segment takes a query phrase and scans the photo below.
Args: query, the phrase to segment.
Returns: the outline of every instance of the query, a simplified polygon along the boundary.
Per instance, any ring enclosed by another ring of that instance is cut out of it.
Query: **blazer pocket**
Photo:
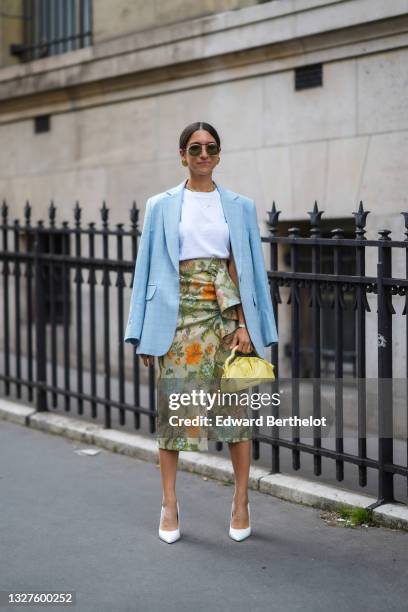
[[[147,287],[146,294],[146,298],[144,299],[148,300],[152,299],[153,295],[154,295],[157,288],[157,285],[155,284],[148,284]]]

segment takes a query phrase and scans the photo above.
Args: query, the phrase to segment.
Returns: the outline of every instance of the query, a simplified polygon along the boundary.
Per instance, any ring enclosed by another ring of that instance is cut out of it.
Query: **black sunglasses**
[[[214,143],[209,143],[204,145],[198,144],[200,143],[197,143],[190,145],[188,149],[187,150],[190,155],[194,157],[198,157],[201,153],[202,146],[205,146],[207,154],[210,156],[214,156],[218,154],[220,149],[219,148],[218,144]]]

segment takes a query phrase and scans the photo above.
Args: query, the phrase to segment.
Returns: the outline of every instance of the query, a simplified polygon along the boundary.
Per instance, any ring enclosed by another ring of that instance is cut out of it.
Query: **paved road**
[[[317,510],[278,500],[266,495],[250,491],[253,536],[238,544],[228,538],[227,529],[233,488],[184,472],[178,472],[178,491],[183,539],[172,545],[159,541],[157,533],[161,496],[160,473],[155,465],[104,451],[93,457],[77,455],[74,450],[88,445],[0,421],[0,590],[74,590],[77,595],[77,606],[68,608],[82,612],[194,612],[222,609],[226,611],[286,611],[386,612],[407,610],[408,590],[408,534],[383,528],[347,529],[327,526]],[[7,607],[0,610],[44,610],[48,608],[32,606],[28,608]]]

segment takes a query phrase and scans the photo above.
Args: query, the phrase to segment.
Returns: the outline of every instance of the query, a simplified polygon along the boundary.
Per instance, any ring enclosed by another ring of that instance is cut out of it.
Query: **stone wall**
[[[258,0],[157,0],[117,0],[113,3],[109,0],[94,0],[94,38],[95,42],[114,37],[127,33],[188,20],[258,4]]]

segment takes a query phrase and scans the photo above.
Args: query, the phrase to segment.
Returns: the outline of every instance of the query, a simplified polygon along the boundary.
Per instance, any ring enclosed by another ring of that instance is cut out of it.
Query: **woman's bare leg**
[[[164,530],[174,530],[178,528],[177,512],[177,508],[176,504],[177,500],[176,493],[176,479],[179,451],[169,450],[159,448],[159,460],[163,493],[162,504],[164,507],[163,517],[160,528]]]
[[[229,448],[235,476],[235,490],[233,500],[233,514],[231,526],[236,529],[243,529],[249,527],[249,519],[247,507],[248,499],[248,487],[251,452],[251,440],[234,443],[229,443]]]

